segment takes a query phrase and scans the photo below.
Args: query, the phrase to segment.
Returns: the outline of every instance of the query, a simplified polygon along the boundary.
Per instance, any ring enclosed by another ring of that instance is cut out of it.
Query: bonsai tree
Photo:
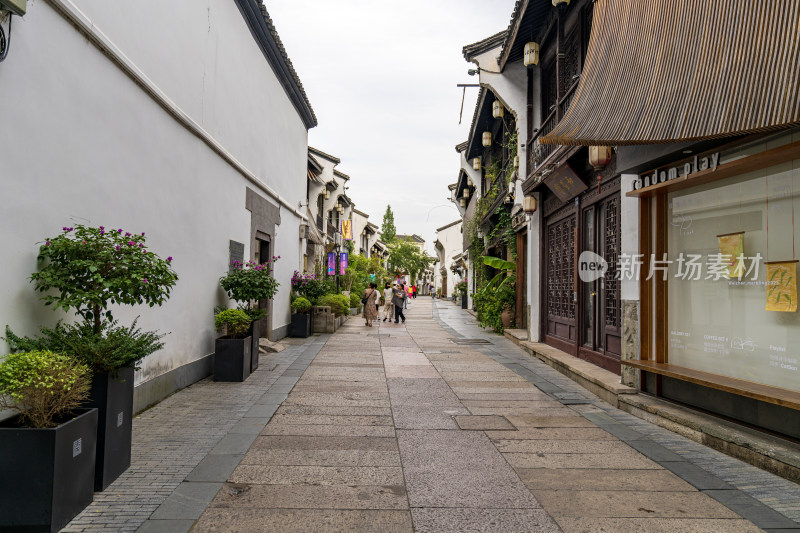
[[[134,235],[121,229],[107,230],[102,226],[96,228],[78,225],[62,228],[62,233],[56,237],[47,239],[40,248],[38,259],[42,267],[30,277],[36,290],[42,293],[41,298],[47,306],[68,311],[72,309],[85,320],[92,324],[94,333],[101,334],[103,319],[113,321],[112,311],[108,309],[109,304],[129,305],[144,304],[151,306],[161,305],[169,298],[170,292],[178,278],[171,266],[172,257],[163,260],[146,247],[145,233]]]
[[[310,311],[312,306],[311,302],[307,299],[303,297],[298,297],[292,302],[291,307],[292,312],[298,314],[305,314]]]
[[[245,311],[241,309],[226,309],[215,315],[215,327],[219,330],[225,328],[227,334],[230,338],[241,339],[246,337],[252,320],[249,314]]]
[[[164,335],[157,332],[142,332],[136,325],[138,318],[128,328],[115,322],[109,304],[161,306],[167,299],[178,278],[172,267],[172,257],[163,260],[147,248],[145,234],[134,235],[121,229],[111,230],[77,225],[62,228],[62,234],[48,239],[40,246],[39,261],[42,267],[30,277],[45,304],[55,309],[73,310],[84,319],[74,324],[59,323],[53,328],[41,328],[39,337],[17,337],[7,325],[5,339],[13,352],[37,350],[47,350],[71,355],[90,368],[93,373],[107,372],[128,366],[138,367],[138,362],[148,355],[162,348]]]
[[[22,427],[43,428],[56,427],[66,415],[78,407],[88,398],[90,386],[90,369],[68,356],[47,351],[31,351],[9,354],[0,365],[0,407],[18,411]]]
[[[264,312],[251,305],[253,301],[272,299],[277,293],[279,284],[272,275],[272,264],[281,257],[273,257],[271,261],[261,264],[251,261],[244,264],[237,261],[231,262],[231,268],[228,274],[220,278],[220,284],[227,293],[229,297],[239,303],[239,308],[248,313],[252,320],[256,320],[264,316]]]

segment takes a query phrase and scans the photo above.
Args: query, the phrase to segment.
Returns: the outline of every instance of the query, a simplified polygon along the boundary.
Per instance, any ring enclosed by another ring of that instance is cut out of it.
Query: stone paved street
[[[334,334],[315,337],[262,360],[261,368],[245,384],[224,384],[206,380],[180,392],[135,419],[134,426],[134,466],[103,494],[65,531],[321,531],[500,531],[675,531],[698,532],[800,531],[800,487],[612,408],[506,340],[479,329],[470,315],[450,303],[421,298],[410,303],[406,325],[385,323],[370,330],[356,317]]]

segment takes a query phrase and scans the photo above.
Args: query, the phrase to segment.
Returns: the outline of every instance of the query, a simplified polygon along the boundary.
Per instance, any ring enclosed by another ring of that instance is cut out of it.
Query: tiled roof
[[[322,157],[336,164],[341,163],[340,159],[335,157],[309,145],[308,148],[309,152]]]
[[[442,227],[436,229],[436,233],[437,232],[444,230],[462,222],[462,220],[460,219],[455,221],[454,221]]]
[[[337,170],[334,170],[334,175],[343,179],[346,180],[346,181],[352,179],[348,175],[341,172]]]
[[[302,118],[305,125],[309,129],[318,125],[317,119],[301,81],[290,60],[273,22],[262,0],[236,0],[247,22],[254,37],[259,44],[264,54],[293,104]]]
[[[469,61],[475,56],[497,47],[505,42],[508,30],[504,30],[475,43],[467,45],[462,48],[462,52],[466,60]]]
[[[465,141],[455,146],[456,153],[460,153],[466,150],[468,145],[468,141]]]
[[[419,242],[424,243],[425,241],[422,237],[416,234],[410,235],[398,234],[397,233],[396,238],[411,242]]]

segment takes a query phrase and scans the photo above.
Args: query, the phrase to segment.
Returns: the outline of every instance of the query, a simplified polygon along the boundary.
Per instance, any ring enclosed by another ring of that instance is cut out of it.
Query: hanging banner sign
[[[341,223],[341,233],[343,240],[353,240],[352,227],[352,220],[343,220]]]
[[[544,180],[545,185],[564,203],[589,188],[571,168],[568,164],[564,164],[545,177]]]
[[[344,252],[340,254],[340,275],[345,275],[347,267],[348,267],[348,259],[349,261],[348,253]]]
[[[797,308],[797,301],[796,260],[792,261],[780,262],[766,262],[767,295],[766,308],[767,311],[789,312],[796,312]]]
[[[335,253],[332,252],[327,254],[327,275],[331,276],[335,274],[336,262],[335,257]]]
[[[744,275],[744,264],[743,257],[744,253],[743,246],[743,242],[744,232],[739,232],[735,233],[727,234],[717,236],[720,253],[724,256],[729,257],[728,268],[728,277],[739,279]]]

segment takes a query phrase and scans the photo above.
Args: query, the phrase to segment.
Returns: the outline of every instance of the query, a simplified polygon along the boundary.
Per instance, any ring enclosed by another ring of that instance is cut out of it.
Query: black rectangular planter
[[[119,368],[116,373],[98,373],[93,376],[91,391],[86,407],[98,409],[98,424],[97,447],[94,490],[103,491],[126,470],[130,467],[131,459],[132,421],[134,381],[134,369],[131,367]]]
[[[468,299],[466,295],[462,295],[461,304],[462,309],[467,309],[468,307]]]
[[[294,337],[307,338],[311,333],[311,315],[307,313],[296,313],[291,315],[291,336]]]
[[[214,368],[214,380],[228,382],[242,382],[250,375],[252,342],[252,337],[249,336],[243,339],[231,339],[227,337],[221,337],[216,340],[215,345]]]
[[[248,334],[252,337],[251,346],[251,354],[250,373],[254,372],[258,367],[259,363],[259,354],[260,348],[259,343],[262,332],[266,332],[267,322],[267,317],[262,318],[253,322],[252,321]]]
[[[14,419],[4,421],[0,426],[0,521],[0,531],[57,532],[93,501],[94,473],[98,414],[96,409],[78,409],[76,417],[54,428],[46,429],[14,428]]]

